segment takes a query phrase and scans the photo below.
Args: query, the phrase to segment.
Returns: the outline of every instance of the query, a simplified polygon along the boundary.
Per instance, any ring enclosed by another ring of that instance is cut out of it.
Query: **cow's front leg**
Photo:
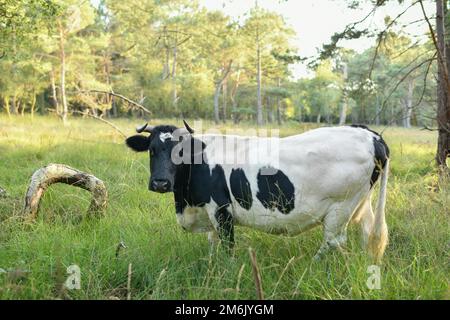
[[[221,241],[228,249],[232,249],[234,245],[234,223],[230,205],[228,204],[223,206],[217,207],[214,217],[216,221],[217,230],[219,237]]]
[[[218,245],[220,241],[218,234],[216,230],[208,232],[208,233],[209,251],[210,255],[214,254]]]

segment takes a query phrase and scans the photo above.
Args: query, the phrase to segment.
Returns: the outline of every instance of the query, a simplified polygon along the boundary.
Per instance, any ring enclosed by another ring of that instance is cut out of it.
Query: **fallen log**
[[[35,171],[31,178],[30,184],[25,197],[25,204],[23,212],[24,216],[29,220],[34,220],[38,214],[40,199],[49,186],[56,183],[63,183],[84,189],[91,192],[93,197],[90,206],[88,210],[88,214],[102,214],[106,208],[107,204],[107,191],[103,181],[92,175],[78,170],[62,164],[50,164],[36,171]]]

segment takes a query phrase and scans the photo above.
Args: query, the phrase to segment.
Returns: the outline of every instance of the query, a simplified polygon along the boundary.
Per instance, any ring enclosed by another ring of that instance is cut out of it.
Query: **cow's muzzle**
[[[170,181],[166,180],[151,180],[149,186],[149,190],[154,192],[163,193],[170,192],[171,190],[171,185]]]

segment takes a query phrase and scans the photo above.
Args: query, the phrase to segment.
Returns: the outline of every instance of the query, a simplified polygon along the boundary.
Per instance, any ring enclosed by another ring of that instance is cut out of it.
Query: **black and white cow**
[[[371,255],[378,260],[382,258],[387,242],[387,226],[385,220],[385,204],[389,165],[389,149],[380,135],[364,126],[351,126],[320,128],[298,135],[282,138],[235,137],[235,154],[248,154],[255,150],[257,142],[266,139],[278,139],[278,157],[276,162],[269,156],[258,164],[236,164],[223,161],[225,135],[194,135],[192,130],[185,122],[185,128],[179,129],[173,126],[161,126],[151,127],[147,125],[137,129],[138,133],[149,132],[150,136],[138,135],[128,138],[125,143],[136,152],[149,151],[151,177],[149,183],[149,190],[162,193],[174,192],[177,220],[184,230],[192,232],[209,232],[210,241],[219,238],[230,245],[234,243],[234,225],[251,227],[273,234],[295,235],[321,224],[324,230],[324,241],[317,253],[316,259],[331,248],[341,248],[346,242],[347,225],[351,222],[361,223],[363,241]],[[191,148],[180,148],[174,153],[190,152],[191,161],[174,164],[172,153],[182,144]],[[380,192],[375,215],[372,210],[371,199],[373,187],[381,175]]]

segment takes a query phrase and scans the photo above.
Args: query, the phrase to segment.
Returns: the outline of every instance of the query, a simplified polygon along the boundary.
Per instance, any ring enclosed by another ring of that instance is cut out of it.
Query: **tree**
[[[289,46],[289,41],[294,33],[291,29],[287,27],[285,22],[280,15],[261,9],[255,1],[255,7],[250,11],[250,15],[243,27],[243,34],[247,43],[249,48],[253,48],[254,52],[254,56],[250,57],[249,61],[255,65],[256,69],[255,75],[256,77],[256,116],[258,125],[263,125],[263,113],[262,93],[263,87],[262,81],[265,71],[265,67],[269,64],[276,64],[276,60],[272,52],[285,52]]]
[[[450,60],[450,40],[446,38],[450,29],[448,22],[448,12],[447,1],[440,0],[436,0],[436,37],[434,34],[433,29],[430,24],[430,32],[437,51],[438,61],[438,82],[437,101],[438,105],[437,112],[438,134],[438,145],[436,157],[436,161],[441,173],[447,177],[449,174],[449,169],[447,161],[450,156],[450,82],[449,78]],[[425,18],[427,18],[424,9],[423,11]],[[421,1],[420,3],[423,9],[423,5]]]

